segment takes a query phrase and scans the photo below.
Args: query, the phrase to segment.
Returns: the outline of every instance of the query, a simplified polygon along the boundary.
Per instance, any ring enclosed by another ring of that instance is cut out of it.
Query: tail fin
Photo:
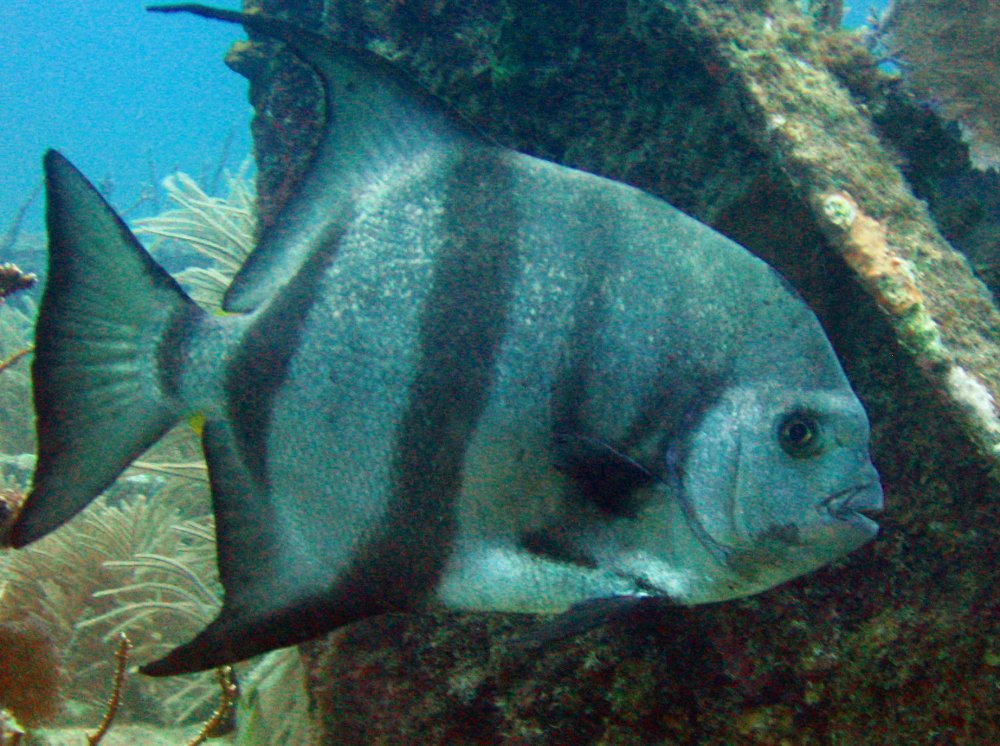
[[[180,361],[179,339],[202,312],[148,253],[86,178],[60,154],[50,150],[45,157],[49,246],[49,272],[37,322],[35,358],[32,369],[38,441],[38,455],[32,489],[11,530],[10,543],[18,548],[42,537],[70,519],[115,480],[131,461],[158,439],[185,413],[177,395]]]

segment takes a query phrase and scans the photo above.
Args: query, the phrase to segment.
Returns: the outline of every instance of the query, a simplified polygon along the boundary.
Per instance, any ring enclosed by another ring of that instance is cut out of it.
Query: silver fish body
[[[194,640],[143,670],[156,675],[200,670],[294,643],[368,615],[440,604],[449,608],[557,612],[584,601],[620,596],[667,596],[688,604],[753,594],[828,563],[872,539],[878,526],[862,513],[881,508],[882,488],[868,456],[868,421],[813,313],[768,266],[710,228],[634,188],[486,143],[381,62],[274,19],[182,6],[281,39],[317,70],[325,88],[329,123],[303,184],[232,284],[225,318],[204,314],[150,257],[82,175],[54,151],[46,156],[51,270],[39,317],[34,373],[40,456],[31,494],[11,533],[15,547],[37,540],[73,516],[182,416],[201,413],[211,483],[225,604],[218,618]]]

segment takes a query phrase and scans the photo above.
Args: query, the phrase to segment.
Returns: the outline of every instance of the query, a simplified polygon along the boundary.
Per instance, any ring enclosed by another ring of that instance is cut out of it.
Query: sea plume
[[[138,236],[152,238],[151,251],[160,253],[173,241],[193,250],[210,261],[211,266],[189,268],[176,275],[196,302],[211,310],[220,308],[223,295],[231,280],[253,248],[256,225],[256,216],[253,183],[249,175],[250,163],[248,159],[234,175],[227,175],[227,194],[225,198],[209,196],[193,178],[182,172],[170,175],[162,182],[169,200],[177,206],[156,216],[135,221],[133,228]]]
[[[204,491],[204,486],[180,486],[167,482],[152,497],[120,487],[97,499],[89,509],[58,531],[27,548],[7,555],[0,607],[0,629],[35,630],[36,647],[59,659],[73,685],[64,687],[63,699],[83,722],[100,718],[106,686],[112,675],[114,641],[122,630],[136,641],[137,654],[152,656],[191,637],[213,613],[220,593],[215,577],[214,546],[209,515],[187,518],[196,502],[207,508],[207,494],[191,495],[192,488]],[[171,724],[182,721],[196,710],[209,708],[216,689],[210,675],[203,675],[195,686],[190,679],[165,682],[138,678],[134,684],[141,694],[125,707],[124,717]],[[38,688],[38,677],[26,674],[19,684],[27,689]],[[41,657],[36,668],[43,670]]]

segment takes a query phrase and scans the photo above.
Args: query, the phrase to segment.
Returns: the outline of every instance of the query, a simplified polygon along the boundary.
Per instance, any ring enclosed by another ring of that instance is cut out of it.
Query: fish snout
[[[856,528],[875,534],[880,526],[869,516],[880,513],[884,507],[883,492],[879,482],[875,480],[862,484],[853,486],[837,492],[829,496],[820,504],[819,510],[835,520],[846,523]]]

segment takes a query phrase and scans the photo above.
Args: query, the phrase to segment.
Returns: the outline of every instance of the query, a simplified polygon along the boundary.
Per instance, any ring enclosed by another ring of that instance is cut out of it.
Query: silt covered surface
[[[941,236],[933,217],[911,191],[906,122],[918,120],[853,40],[819,31],[789,2],[555,2],[418,0],[410,2],[272,2],[253,4],[379,51],[449,102],[486,134],[511,147],[630,183],[659,195],[749,247],[781,270],[817,312],[873,422],[873,457],[882,476],[887,504],[877,541],[830,567],[749,600],[686,609],[652,604],[581,636],[522,653],[508,644],[532,633],[537,619],[500,615],[396,615],[359,623],[306,646],[315,705],[329,743],[993,743],[1000,685],[998,626],[996,417],[990,397],[1000,393],[997,347],[1000,318],[988,292]],[[232,64],[251,79],[263,215],[267,223],[294,185],[316,131],[316,88],[307,71],[283,54],[276,64],[255,44],[233,51]]]

